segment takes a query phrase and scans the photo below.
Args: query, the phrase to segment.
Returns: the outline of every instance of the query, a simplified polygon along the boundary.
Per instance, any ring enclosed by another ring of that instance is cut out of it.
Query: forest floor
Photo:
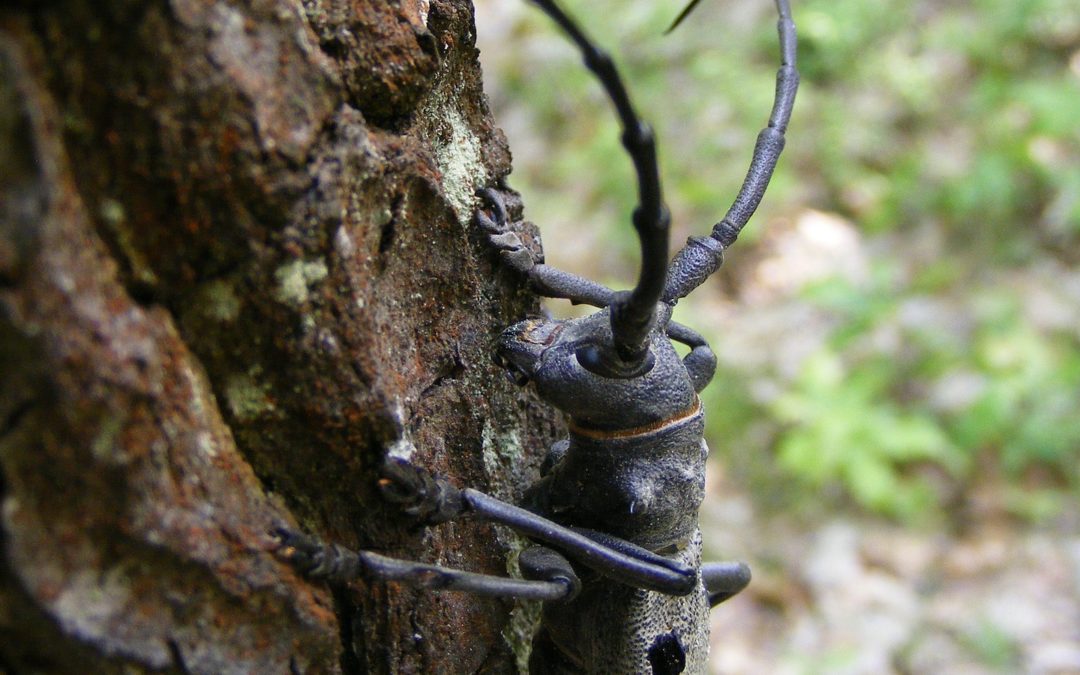
[[[977,674],[984,673],[1080,674],[1080,507],[1074,505],[1051,525],[1036,528],[990,513],[967,524],[961,531],[920,530],[860,517],[835,516],[822,522],[803,523],[798,516],[759,517],[747,495],[710,496],[703,513],[703,524],[714,540],[722,539],[727,555],[746,551],[755,577],[747,591],[713,611],[713,673],[819,673],[844,674],[923,673]]]

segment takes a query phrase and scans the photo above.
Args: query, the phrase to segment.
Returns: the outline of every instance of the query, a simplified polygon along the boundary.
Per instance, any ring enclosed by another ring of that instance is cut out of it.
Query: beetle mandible
[[[640,276],[632,291],[617,291],[536,261],[513,229],[499,189],[482,188],[476,219],[506,265],[523,275],[538,294],[601,308],[590,316],[570,320],[528,319],[507,328],[500,337],[495,359],[517,383],[533,385],[541,398],[568,416],[569,438],[554,445],[521,505],[509,504],[473,489],[461,489],[403,460],[387,460],[380,484],[386,497],[428,525],[466,516],[506,525],[537,542],[519,555],[523,579],[503,578],[396,559],[365,551],[354,552],[289,530],[278,530],[279,554],[310,577],[341,583],[360,577],[402,581],[427,587],[545,601],[541,628],[534,640],[530,668],[533,673],[701,673],[707,669],[709,608],[743,590],[751,576],[743,563],[702,563],[697,513],[704,494],[705,459],[704,416],[698,394],[713,378],[717,359],[702,336],[671,319],[672,308],[720,267],[724,254],[759,205],[782,149],[798,85],[795,31],[788,0],[776,0],[781,59],[769,123],[759,134],[745,181],[728,212],[706,237],[691,237],[669,264],[669,213],[663,201],[653,132],[638,116],[614,64],[552,0],[533,0],[575,43],[612,102],[623,128],[622,142],[634,165],[640,201],[632,216],[642,252]],[[672,340],[691,348],[685,357],[678,356]]]

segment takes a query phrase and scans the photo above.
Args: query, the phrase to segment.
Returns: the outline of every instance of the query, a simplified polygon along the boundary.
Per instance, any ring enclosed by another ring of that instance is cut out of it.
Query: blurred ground
[[[748,590],[712,613],[713,673],[961,673],[1002,673],[1063,674],[1080,673],[1080,539],[1076,509],[1055,528],[1020,527],[999,515],[980,518],[962,532],[918,530],[863,517],[836,514],[809,522],[798,515],[763,517],[748,496],[714,491],[701,516],[719,558],[718,540],[724,542],[723,553],[738,552],[749,560],[756,576]]]
[[[1036,522],[1015,516],[1016,488],[990,461],[964,487],[946,486],[945,510],[919,523],[900,524],[847,505],[838,507],[824,494],[824,505],[768,495],[792,488],[790,478],[774,474],[772,482],[756,483],[714,462],[701,518],[711,558],[740,557],[749,561],[756,577],[745,593],[713,612],[713,673],[827,673],[834,674],[925,673],[1080,674],[1080,504],[1066,497],[1050,515]],[[696,320],[714,328],[714,343],[728,358],[745,365],[767,360],[792,373],[826,339],[828,318],[791,295],[799,276],[815,274],[814,266],[860,260],[855,238],[832,230],[847,226],[812,210],[798,216],[788,232],[765,238],[738,301],[714,300]],[[1054,267],[1016,280],[1030,287],[1029,309],[1044,303],[1055,318],[1080,311],[1080,271]],[[947,297],[923,300],[906,312],[946,322],[964,311]],[[771,378],[764,378],[762,397],[778,396]],[[939,395],[964,397],[964,383]],[[859,274],[860,264],[851,264],[850,273]],[[710,438],[714,448],[725,441]]]
[[[1080,190],[1080,0],[974,0],[970,3],[793,0],[803,81],[784,156],[764,202],[718,276],[677,308],[683,321],[706,334],[721,360],[717,378],[705,392],[712,457],[710,495],[701,515],[711,558],[746,558],[756,574],[751,589],[713,613],[715,673],[1080,673]],[[682,6],[681,0],[568,0],[567,5],[618,59],[641,112],[657,129],[676,243],[709,230],[734,196],[771,103],[776,57],[773,5],[765,0],[706,0],[672,37],[659,35]],[[634,185],[607,102],[565,42],[524,0],[476,0],[486,90],[515,157],[511,185],[523,193],[528,217],[541,226],[548,262],[620,288],[632,282],[637,256],[628,224]]]

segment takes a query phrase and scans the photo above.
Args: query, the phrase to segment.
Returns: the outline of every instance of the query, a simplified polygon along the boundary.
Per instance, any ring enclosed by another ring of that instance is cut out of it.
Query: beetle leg
[[[691,351],[683,358],[683,363],[696,391],[700,393],[709,383],[712,379],[717,365],[717,359],[704,337],[688,327],[673,321],[668,323],[666,333],[668,337],[690,347]]]
[[[533,290],[538,294],[546,297],[568,299],[574,304],[585,304],[597,307],[607,307],[614,297],[614,292],[602,285],[584,278],[558,269],[535,260],[528,248],[522,243],[518,234],[511,229],[503,196],[494,188],[483,188],[476,193],[485,201],[490,212],[482,207],[476,211],[476,221],[488,234],[488,239],[494,246],[507,266],[526,276]]]
[[[568,600],[576,596],[580,588],[580,582],[568,559],[557,551],[548,547],[539,545],[533,545],[522,551],[518,558],[518,565],[524,578],[530,580],[548,582],[562,582],[568,590],[567,594],[562,598]]]
[[[626,541],[596,532],[566,527],[537,514],[473,489],[458,489],[445,480],[403,460],[390,459],[384,469],[385,477],[380,483],[386,496],[391,500],[404,505],[406,512],[424,518],[423,522],[430,524],[461,517],[470,517],[507,526],[526,536],[550,545],[574,560],[611,579],[633,586],[675,595],[689,594],[696,585],[696,573],[693,569]]]
[[[737,594],[747,586],[751,579],[751,571],[745,563],[737,562],[724,562],[722,563],[704,563],[701,570],[702,580],[708,594],[710,607],[714,607]]]
[[[279,528],[274,534],[278,544],[276,554],[310,579],[322,580],[332,584],[344,584],[361,578],[385,581],[396,581],[424,588],[464,591],[480,595],[548,601],[566,599],[575,595],[579,587],[578,579],[568,564],[530,565],[531,578],[519,579],[474,573],[440,566],[397,559],[366,551],[352,551],[336,544],[327,544],[306,535]]]
[[[551,471],[565,456],[569,447],[569,440],[564,439],[554,443],[550,448],[542,462],[540,468],[540,473],[541,477],[548,475]]]
[[[491,188],[484,188],[477,191],[477,195],[484,199],[490,209],[490,213],[483,208],[477,209],[474,216],[476,223],[487,233],[488,239],[499,252],[500,256],[506,265],[519,273],[529,276],[536,265],[543,261],[534,259],[533,254],[521,240],[518,234],[510,228],[508,214],[503,197],[499,192]]]

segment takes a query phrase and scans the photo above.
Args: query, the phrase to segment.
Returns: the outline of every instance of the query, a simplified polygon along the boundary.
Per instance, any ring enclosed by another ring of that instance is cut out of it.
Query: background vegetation
[[[992,484],[995,509],[1012,519],[1051,520],[1080,492],[1080,144],[1080,2],[1076,0],[1002,0],[891,2],[860,0],[796,0],[802,82],[787,148],[764,203],[718,279],[679,308],[685,321],[708,333],[721,358],[720,373],[707,392],[711,447],[726,467],[725,479],[748,490],[762,509],[851,508],[908,523],[960,522],[976,508],[971,495]],[[705,2],[673,35],[661,36],[683,0],[567,0],[566,4],[618,58],[641,111],[658,128],[667,195],[676,222],[676,240],[706,231],[720,218],[740,184],[757,131],[768,117],[778,56],[773,7],[765,1]],[[541,225],[549,261],[623,288],[633,277],[637,255],[628,222],[635,189],[608,104],[573,52],[542,15],[519,2],[477,2],[487,90],[516,157],[512,185],[524,193],[529,217]]]

